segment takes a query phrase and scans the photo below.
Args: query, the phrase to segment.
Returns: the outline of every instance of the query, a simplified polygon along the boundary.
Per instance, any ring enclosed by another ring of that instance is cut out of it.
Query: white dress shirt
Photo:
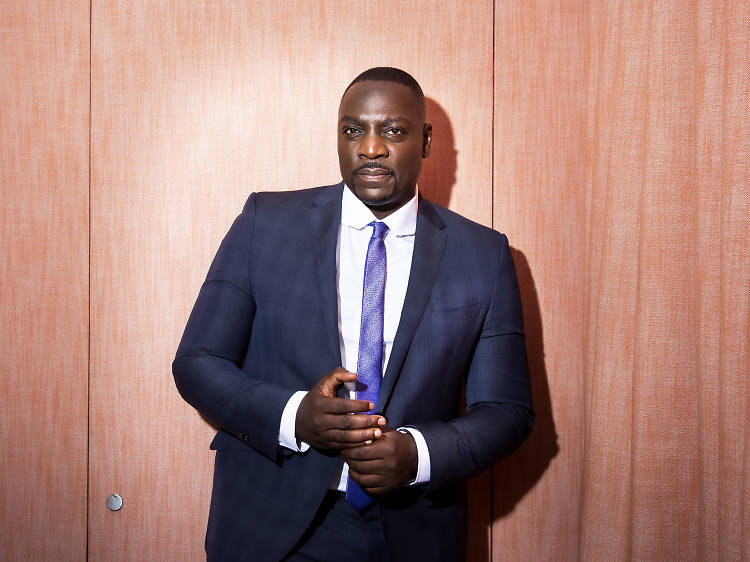
[[[357,371],[362,302],[362,291],[367,250],[373,229],[369,224],[377,219],[372,213],[346,186],[343,190],[341,220],[337,248],[337,281],[339,338],[343,367],[352,372]],[[389,229],[384,238],[386,251],[387,269],[384,302],[384,343],[382,372],[385,373],[399,322],[407,288],[413,252],[416,227],[418,199],[416,195],[400,208],[383,219]],[[305,453],[310,445],[296,440],[295,433],[296,412],[307,391],[298,391],[289,400],[283,412],[279,432],[279,444],[296,452]],[[411,433],[417,445],[418,463],[417,475],[413,484],[428,482],[430,477],[430,459],[426,443],[421,433],[413,427],[398,428]],[[330,487],[345,491],[349,468],[342,460],[341,474],[336,476]],[[355,397],[354,384],[347,385],[351,399]]]

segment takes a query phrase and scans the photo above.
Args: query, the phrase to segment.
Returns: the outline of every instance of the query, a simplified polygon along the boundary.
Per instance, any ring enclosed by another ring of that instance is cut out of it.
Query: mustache
[[[374,161],[370,161],[372,162],[367,162],[362,165],[353,171],[355,174],[365,170],[378,169],[386,170],[389,174],[393,175],[393,170],[386,166]]]

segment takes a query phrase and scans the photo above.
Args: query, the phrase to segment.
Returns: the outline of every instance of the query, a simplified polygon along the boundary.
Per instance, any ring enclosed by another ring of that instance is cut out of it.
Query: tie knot
[[[373,227],[373,233],[372,237],[375,238],[382,239],[387,231],[389,230],[387,225],[383,222],[378,221],[374,221],[369,224]]]

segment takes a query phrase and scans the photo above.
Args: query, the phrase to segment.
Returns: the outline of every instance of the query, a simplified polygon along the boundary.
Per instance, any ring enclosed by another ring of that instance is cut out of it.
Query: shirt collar
[[[342,197],[341,224],[360,230],[370,224],[376,218],[367,206],[358,199],[345,184]],[[413,197],[401,207],[382,220],[395,236],[407,236],[414,235],[416,230],[418,203],[417,191]]]

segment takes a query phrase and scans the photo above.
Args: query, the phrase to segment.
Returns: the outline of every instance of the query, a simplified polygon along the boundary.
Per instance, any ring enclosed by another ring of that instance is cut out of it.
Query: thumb
[[[355,373],[349,372],[342,367],[338,367],[324,376],[318,383],[319,392],[324,396],[331,397],[335,397],[337,390],[343,383],[355,381],[357,377]]]

